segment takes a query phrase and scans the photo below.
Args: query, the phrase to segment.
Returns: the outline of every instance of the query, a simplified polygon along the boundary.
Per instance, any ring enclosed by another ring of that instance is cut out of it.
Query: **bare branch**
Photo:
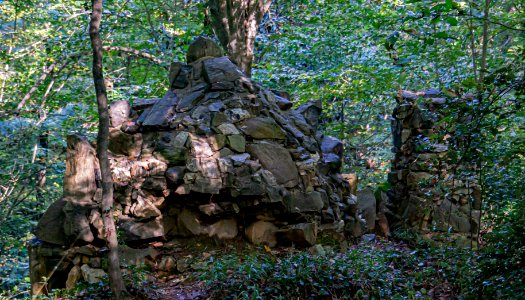
[[[113,46],[104,46],[103,49],[105,51],[118,51],[135,55],[136,56],[147,59],[158,65],[163,65],[166,63],[165,62],[148,53],[135,49],[127,47]],[[167,69],[167,66],[164,66],[165,69]]]
[[[56,73],[58,73],[62,70],[69,64],[71,59],[78,58],[91,54],[91,52],[80,52],[78,53],[74,53],[57,60],[48,66],[28,92],[24,96],[12,114],[18,115],[27,102],[32,96],[40,86],[56,68],[60,61],[65,62]],[[104,46],[101,50],[108,51],[118,51],[135,55],[135,56],[147,59],[156,64],[161,65],[165,69],[169,69],[165,63],[165,62],[148,53],[135,49],[127,47],[113,46]]]

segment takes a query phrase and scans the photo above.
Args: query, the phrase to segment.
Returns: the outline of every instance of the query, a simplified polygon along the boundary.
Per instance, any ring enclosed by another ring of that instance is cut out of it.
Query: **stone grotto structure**
[[[147,248],[150,243],[186,237],[205,236],[219,240],[244,238],[255,244],[308,246],[315,244],[318,233],[322,231],[359,235],[361,224],[357,218],[355,196],[351,197],[349,183],[339,174],[343,147],[342,142],[317,130],[321,108],[320,102],[305,103],[292,110],[292,103],[280,93],[268,90],[245,76],[211,39],[200,38],[189,47],[186,63],[172,63],[169,74],[170,88],[163,98],[110,103],[110,159],[115,191],[115,216],[123,249],[121,254],[132,262],[149,254],[151,259],[157,258],[153,249]],[[67,156],[63,197],[52,204],[41,219],[35,232],[36,238],[30,247],[30,264],[33,295],[53,288],[72,287],[79,280],[96,281],[103,275],[105,247],[103,224],[99,207],[101,199],[98,164],[94,145],[82,136],[72,135],[67,138]]]
[[[391,119],[395,158],[389,176],[390,192],[374,193],[370,188],[357,192],[356,174],[341,174],[343,142],[319,132],[318,127],[322,107],[319,101],[296,106],[281,92],[268,90],[245,76],[214,42],[205,38],[198,38],[189,48],[186,63],[171,63],[169,75],[170,88],[163,98],[112,102],[110,106],[110,161],[114,184],[114,207],[118,230],[120,259],[123,267],[149,262],[162,272],[184,271],[189,263],[164,254],[161,246],[182,238],[199,237],[222,241],[237,239],[273,247],[277,245],[302,247],[315,245],[319,235],[356,238],[366,233],[389,236],[389,223],[411,227],[423,232],[451,232],[472,242],[479,227],[481,193],[474,174],[475,167],[467,164],[456,165],[452,160],[453,138],[435,134],[441,132],[443,111],[450,102],[434,91],[420,92],[404,91]],[[36,237],[29,247],[32,294],[40,294],[55,288],[71,288],[80,280],[97,283],[105,274],[107,266],[103,224],[100,210],[101,186],[95,147],[86,137],[71,134],[67,139],[67,153],[63,196],[51,205],[40,220],[35,232]]]

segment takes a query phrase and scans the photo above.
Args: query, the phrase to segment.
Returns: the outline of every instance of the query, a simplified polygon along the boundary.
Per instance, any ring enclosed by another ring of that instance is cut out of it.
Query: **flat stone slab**
[[[318,212],[320,212],[324,205],[321,196],[320,192],[314,191],[309,193],[305,193],[296,191],[291,194],[291,196],[288,201],[287,206],[289,211],[293,213]]]
[[[142,110],[148,107],[149,107],[153,106],[156,102],[162,99],[163,98],[152,98],[148,99],[134,99],[132,104],[131,107],[135,110]]]
[[[189,110],[197,105],[199,101],[203,99],[207,88],[209,86],[205,83],[201,83],[191,88],[186,95],[182,96],[181,95],[181,99],[177,105],[176,110],[178,112],[184,112]]]
[[[238,128],[245,134],[250,136],[255,139],[273,139],[282,140],[286,138],[286,134],[281,128],[274,120],[270,118],[260,117],[256,117],[245,120]]]
[[[297,168],[291,157],[290,152],[282,146],[276,143],[264,141],[263,142],[255,143],[247,145],[247,152],[258,159],[263,167],[269,171],[275,176],[277,183],[287,187],[291,187],[296,186],[300,181]]]
[[[204,76],[205,80],[211,85],[212,89],[222,90],[223,89],[227,89],[234,86],[232,84],[228,84],[239,78],[244,76],[240,70],[228,59],[230,58],[223,56],[225,57],[214,58],[208,59],[203,62],[203,66]]]
[[[159,100],[153,105],[149,111],[142,112],[147,115],[142,124],[144,126],[167,126],[170,120],[175,113],[175,107],[179,100],[176,94],[170,91],[163,97]]]

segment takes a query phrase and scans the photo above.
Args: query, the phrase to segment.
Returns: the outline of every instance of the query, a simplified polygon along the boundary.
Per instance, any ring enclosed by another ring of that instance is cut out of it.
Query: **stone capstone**
[[[212,90],[225,90],[233,88],[234,84],[234,81],[245,75],[242,72],[227,57],[220,57],[216,58],[212,58],[204,61],[203,66],[204,79],[210,84]]]
[[[190,46],[187,53],[186,58],[188,63],[191,63],[205,57],[222,57],[223,53],[222,49],[211,39],[204,37],[198,37]]]

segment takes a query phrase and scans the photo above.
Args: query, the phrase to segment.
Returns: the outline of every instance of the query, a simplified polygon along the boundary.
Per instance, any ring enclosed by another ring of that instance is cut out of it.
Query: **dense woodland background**
[[[223,287],[253,292],[236,296],[252,299],[264,285],[257,281],[272,269],[272,277],[279,276],[277,269],[287,270],[286,264],[304,265],[304,278],[317,278],[319,284],[344,284],[336,277],[347,267],[370,275],[344,279],[363,291],[374,290],[380,298],[429,297],[428,290],[436,285],[434,275],[426,271],[426,267],[440,270],[440,280],[449,284],[451,297],[517,299],[525,297],[525,191],[525,78],[525,2],[518,0],[493,1],[489,0],[457,1],[451,0],[337,1],[278,1],[273,2],[262,22],[256,40],[252,78],[270,88],[289,92],[294,103],[320,99],[324,107],[322,121],[325,132],[343,140],[345,147],[344,171],[358,173],[361,187],[367,186],[387,188],[386,174],[390,166],[391,152],[390,116],[400,90],[438,90],[451,97],[472,93],[476,101],[450,112],[451,121],[457,114],[470,114],[474,121],[455,132],[469,140],[468,146],[460,151],[479,166],[483,197],[483,218],[481,248],[465,250],[431,247],[407,230],[400,229],[394,233],[395,241],[404,241],[404,246],[385,243],[382,248],[357,248],[332,260],[296,253],[279,260],[248,255],[240,267],[231,256],[214,265],[209,280],[224,283]],[[98,118],[91,71],[91,49],[88,33],[91,3],[86,1],[0,0],[0,289],[0,297],[26,297],[28,288],[26,243],[32,236],[31,231],[47,206],[60,196],[65,157],[65,135],[72,133],[83,133],[94,140]],[[196,35],[214,36],[208,18],[206,1],[108,1],[104,2],[101,30],[106,84],[110,101],[162,97],[168,89],[168,65],[174,61],[184,61],[187,48]],[[294,286],[303,280],[284,276],[279,285],[261,295],[286,295],[285,286]],[[244,272],[253,272],[253,285],[244,286]],[[239,272],[224,278],[220,270],[237,267]],[[392,273],[392,262],[403,275],[379,276]]]

